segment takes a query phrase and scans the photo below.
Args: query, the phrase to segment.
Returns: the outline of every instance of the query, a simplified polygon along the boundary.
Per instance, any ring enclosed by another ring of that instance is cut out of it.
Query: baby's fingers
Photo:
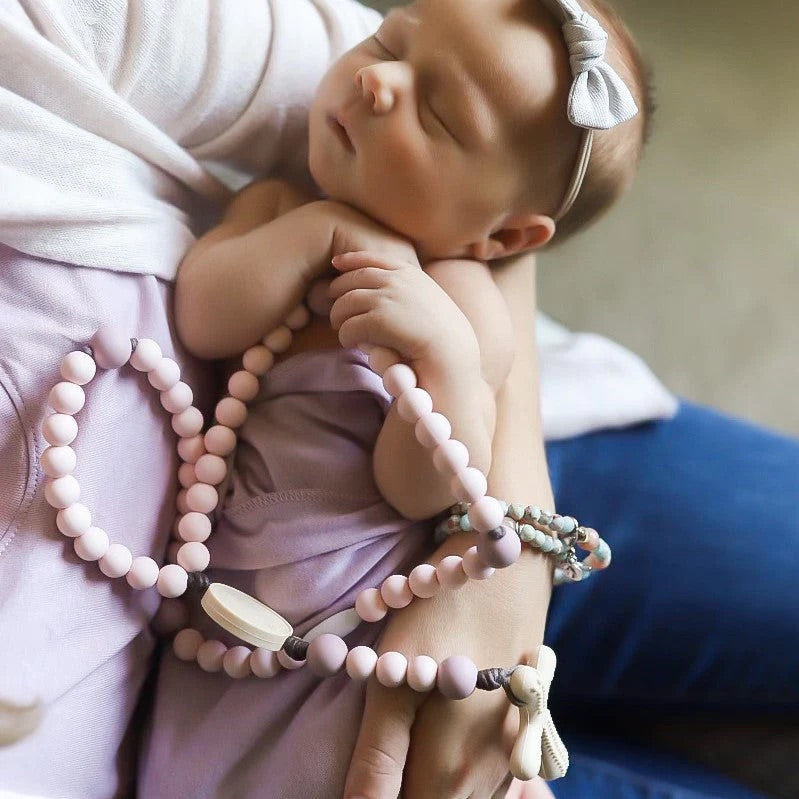
[[[337,330],[350,318],[367,313],[374,308],[378,298],[376,292],[370,289],[352,289],[337,298],[330,311],[330,322],[333,330]]]
[[[328,294],[331,299],[335,299],[354,289],[379,289],[384,287],[388,284],[391,273],[384,269],[373,267],[364,267],[345,272],[332,280],[329,285]]]
[[[342,272],[346,272],[367,267],[375,267],[390,270],[403,269],[411,267],[420,268],[417,264],[395,257],[383,255],[368,251],[355,251],[334,256],[332,260],[333,267]]]

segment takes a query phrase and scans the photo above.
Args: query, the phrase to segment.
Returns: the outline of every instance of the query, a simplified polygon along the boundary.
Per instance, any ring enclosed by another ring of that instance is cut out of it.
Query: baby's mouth
[[[336,116],[328,116],[328,124],[336,137],[341,143],[344,148],[353,154],[355,150],[352,142],[346,127],[340,120],[341,115],[340,114]]]

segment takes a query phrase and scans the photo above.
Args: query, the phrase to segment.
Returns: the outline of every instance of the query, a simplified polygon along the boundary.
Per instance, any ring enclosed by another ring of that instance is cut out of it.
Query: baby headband
[[[556,222],[563,218],[575,202],[585,178],[592,148],[594,130],[606,130],[630,119],[638,113],[638,108],[628,88],[616,72],[604,59],[608,35],[596,19],[584,11],[576,0],[544,0],[545,5],[561,21],[563,34],[568,51],[573,80],[567,103],[567,117],[572,124],[583,129],[577,161],[563,201],[554,218]]]

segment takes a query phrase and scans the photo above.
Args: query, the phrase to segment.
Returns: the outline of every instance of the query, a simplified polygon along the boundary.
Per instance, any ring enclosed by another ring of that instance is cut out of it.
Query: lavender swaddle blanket
[[[423,560],[431,545],[431,524],[406,521],[382,500],[372,478],[372,449],[390,402],[379,378],[370,370],[362,353],[352,350],[330,350],[298,354],[276,365],[269,374],[242,430],[230,492],[224,510],[210,541],[212,578],[248,591],[288,618],[300,635],[331,614],[352,606],[357,592]],[[248,796],[306,799],[340,797],[361,714],[364,688],[344,675],[321,681],[306,669],[281,673],[277,678],[233,680],[223,673],[209,674],[166,653],[161,668],[150,734],[143,754],[140,790],[141,798],[169,796]],[[347,639],[350,646],[376,641],[381,625],[361,625]],[[233,643],[209,620],[196,620],[205,634]]]

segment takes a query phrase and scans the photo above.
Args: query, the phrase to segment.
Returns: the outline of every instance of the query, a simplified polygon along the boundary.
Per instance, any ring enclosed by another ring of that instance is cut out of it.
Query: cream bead
[[[56,517],[56,523],[60,532],[66,536],[71,537],[78,537],[87,531],[91,525],[92,517],[90,510],[83,503],[76,502],[60,510]]]
[[[55,447],[51,446],[44,450],[40,459],[40,463],[43,471],[48,477],[54,478],[61,477],[67,474],[71,474],[75,470],[77,460],[75,451],[70,446]]]
[[[438,668],[437,662],[432,658],[426,655],[418,655],[411,659],[408,665],[407,674],[407,683],[409,687],[418,692],[428,692],[435,688]]]
[[[80,385],[87,385],[94,377],[97,369],[96,364],[92,357],[86,353],[78,350],[68,353],[62,360],[60,366],[60,373],[64,380]]]
[[[48,403],[52,409],[58,413],[72,415],[78,413],[84,406],[86,398],[83,388],[75,383],[66,381],[62,381],[54,385],[50,391],[48,397]]]
[[[433,408],[433,401],[431,395],[422,388],[416,387],[404,391],[396,400],[396,405],[398,413],[402,419],[409,423],[414,424],[422,417],[431,413]]]
[[[107,533],[99,527],[92,526],[84,533],[80,536],[74,539],[74,549],[76,553],[81,559],[91,562],[99,560],[105,555],[109,548],[109,539]]]
[[[487,494],[487,480],[484,474],[478,469],[474,467],[468,467],[455,473],[452,477],[449,484],[451,493],[457,501],[467,503],[475,503]]]
[[[57,446],[65,446],[71,444],[76,438],[78,431],[78,426],[76,420],[70,415],[56,413],[46,417],[42,424],[42,433],[44,438],[50,445]]]
[[[154,340],[147,338],[142,338],[138,340],[136,348],[130,358],[131,365],[138,371],[145,372],[149,372],[155,368],[162,359],[163,355],[161,348]]]
[[[375,669],[375,674],[380,684],[386,687],[393,688],[400,686],[405,682],[408,664],[407,659],[399,652],[390,651],[384,653],[378,657]]]
[[[463,443],[455,439],[450,439],[437,447],[433,451],[433,462],[437,471],[444,476],[451,476],[467,467],[469,459],[469,455],[468,450]]]
[[[124,545],[117,543],[112,543],[108,548],[104,555],[99,560],[99,567],[102,573],[111,578],[117,578],[125,576],[130,569],[133,561],[133,556],[129,549]]]
[[[73,475],[68,474],[48,481],[45,485],[44,491],[46,500],[51,507],[58,509],[66,508],[71,505],[78,502],[80,498],[80,487],[78,482]]]

